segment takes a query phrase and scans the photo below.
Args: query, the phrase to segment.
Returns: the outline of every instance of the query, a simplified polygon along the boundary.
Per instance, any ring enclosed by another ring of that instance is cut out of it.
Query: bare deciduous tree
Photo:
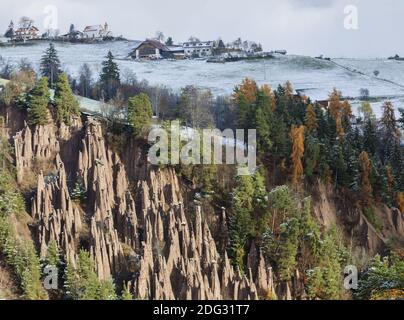
[[[165,36],[163,32],[161,31],[157,31],[155,35],[155,38],[162,43],[165,41]]]
[[[34,20],[26,16],[25,16],[21,17],[21,18],[19,22],[19,26],[22,28],[29,28],[34,24]]]
[[[207,128],[213,125],[214,121],[213,112],[213,98],[212,93],[208,90],[202,90],[194,86],[188,86],[182,89],[179,107],[180,115],[187,125],[196,128]]]

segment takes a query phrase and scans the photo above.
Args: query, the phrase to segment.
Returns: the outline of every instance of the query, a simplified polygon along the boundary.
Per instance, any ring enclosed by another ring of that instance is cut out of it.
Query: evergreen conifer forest
[[[152,38],[135,42],[110,30],[120,26],[107,23],[79,29],[76,23],[69,24],[68,33],[48,29],[41,35],[34,19],[24,17],[6,24],[4,37],[0,37],[0,300],[159,300],[237,301],[268,300],[404,300],[404,119],[402,63],[400,55],[372,60],[380,68],[371,71],[369,59],[295,55],[283,50],[265,51],[266,42],[237,39],[229,42],[222,37],[208,42],[194,36],[181,40],[174,32],[166,37],[161,30]],[[217,86],[217,77],[234,90],[220,93],[198,81],[201,74]],[[136,69],[149,68],[166,75],[148,83]],[[233,162],[254,152],[254,170]],[[162,303],[153,315],[187,313],[187,309],[166,309]],[[185,80],[179,71],[182,67],[185,73],[205,63],[195,76]],[[72,64],[65,54],[92,51],[92,62],[77,53]],[[179,80],[180,89],[164,84],[163,78],[170,72],[172,81]],[[304,16],[304,9],[316,14],[323,9],[308,6],[303,9],[287,9]],[[325,98],[316,97],[314,85],[329,89]],[[355,9],[349,7],[345,17],[353,29]],[[257,72],[261,68],[278,72],[282,68],[282,78]],[[219,156],[209,145],[221,136]],[[352,96],[358,85],[368,85],[374,89],[361,88],[358,96]],[[152,153],[156,151],[160,162],[153,163]],[[40,58],[29,54],[43,48]],[[125,56],[118,48],[131,48]],[[215,132],[205,140],[203,132]],[[252,148],[251,130],[257,142]],[[232,308],[233,314],[243,312]]]

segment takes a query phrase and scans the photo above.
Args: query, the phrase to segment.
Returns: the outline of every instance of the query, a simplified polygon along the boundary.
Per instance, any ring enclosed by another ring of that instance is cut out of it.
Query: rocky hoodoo
[[[198,204],[189,203],[182,183],[173,168],[161,169],[147,165],[146,157],[133,139],[129,138],[123,151],[117,152],[107,142],[100,123],[89,117],[75,122],[71,128],[58,128],[52,125],[30,128],[26,124],[15,136],[14,140],[18,179],[24,181],[24,175],[32,169],[35,161],[41,160],[52,164],[52,170],[39,172],[36,191],[32,201],[31,215],[34,220],[35,237],[40,249],[40,255],[44,257],[50,241],[55,241],[71,263],[75,264],[80,246],[90,251],[100,279],[113,278],[118,285],[126,281],[137,299],[248,299],[271,298],[288,299],[305,297],[302,275],[297,271],[292,281],[285,283],[276,283],[272,269],[262,253],[253,245],[249,252],[246,272],[233,268],[225,250],[218,249],[220,235],[213,235],[204,213]],[[326,195],[315,206],[316,216],[327,225],[338,219],[338,214]],[[403,229],[403,217],[389,210],[392,217],[388,219],[392,233]],[[86,198],[74,201],[69,194],[77,182],[82,182]],[[369,246],[374,249],[384,240],[373,236],[372,229],[362,231],[370,235]],[[223,207],[221,234],[226,234],[226,212]],[[370,225],[365,221],[359,225],[363,228]],[[325,217],[325,212],[333,212]]]
[[[57,176],[48,176],[45,178],[42,172],[38,178],[37,192],[32,201],[32,216],[37,222],[37,237],[40,247],[40,253],[41,257],[45,257],[47,252],[47,246],[51,240],[56,241],[58,246],[66,255],[71,262],[75,265],[76,253],[76,248],[82,227],[82,219],[80,211],[71,201],[67,185],[66,176],[63,163],[58,155],[56,161],[56,165],[58,168],[58,172]]]
[[[26,126],[14,136],[18,177],[23,181],[25,172],[32,170],[33,163],[39,159],[53,164],[49,173],[41,172],[38,176],[36,192],[32,200],[32,216],[35,221],[36,240],[39,244],[41,257],[45,256],[50,241],[55,241],[71,263],[75,264],[79,246],[87,247],[93,257],[100,279],[127,280],[138,299],[256,299],[270,292],[275,295],[273,275],[262,254],[258,254],[252,249],[249,260],[249,270],[244,274],[232,267],[226,253],[220,255],[204,214],[198,205],[190,210],[184,198],[180,182],[173,168],[161,169],[149,167],[142,162],[141,150],[131,150],[135,164],[126,153],[123,159],[108,146],[99,123],[88,117],[82,125],[77,125],[70,131],[49,125],[32,129]],[[69,192],[76,181],[82,181],[87,198],[79,202],[72,200]],[[131,176],[127,175],[126,167],[131,172]]]
[[[32,132],[30,127],[26,125],[24,129],[16,134],[14,141],[16,158],[17,178],[18,183],[22,183],[24,179],[24,176],[27,172],[32,170],[32,167],[35,161],[43,160],[44,161],[50,161],[60,150],[59,142],[56,137],[54,126],[37,126]]]

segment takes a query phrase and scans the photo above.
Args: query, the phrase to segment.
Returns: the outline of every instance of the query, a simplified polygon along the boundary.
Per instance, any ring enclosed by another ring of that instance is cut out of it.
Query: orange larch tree
[[[343,117],[352,117],[352,110],[350,104],[346,101],[342,103],[341,100],[341,93],[335,89],[334,89],[329,97],[329,110],[331,117],[335,120],[336,124],[336,133],[338,138],[343,141],[345,137],[345,131],[343,125]]]
[[[350,103],[346,100],[342,103],[342,116],[348,118],[354,117],[353,116],[352,107]]]
[[[291,157],[292,163],[292,184],[296,187],[298,187],[302,178],[304,170],[303,169],[302,159],[304,155],[305,147],[304,142],[305,144],[305,127],[302,125],[298,127],[293,125],[291,129],[290,136],[293,147],[292,148],[292,153]]]
[[[396,199],[398,207],[402,214],[404,214],[404,192],[398,192],[397,195],[397,199]]]
[[[258,87],[255,81],[251,79],[247,78],[245,78],[242,83],[242,84],[237,87],[233,96],[235,100],[237,104],[242,96],[250,104],[255,102],[257,98],[257,95]]]

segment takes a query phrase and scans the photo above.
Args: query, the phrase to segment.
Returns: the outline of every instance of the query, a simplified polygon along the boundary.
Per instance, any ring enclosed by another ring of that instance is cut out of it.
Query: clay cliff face
[[[335,225],[339,226],[344,233],[348,241],[357,253],[361,255],[368,255],[372,256],[382,253],[386,250],[388,241],[394,238],[400,241],[404,241],[404,215],[396,208],[391,209],[384,205],[374,206],[375,214],[383,223],[381,230],[376,230],[374,226],[370,223],[363,213],[354,209],[348,204],[337,206],[338,201],[334,192],[320,183],[317,188],[317,196],[314,200],[314,212],[319,222],[327,229]]]
[[[75,119],[73,126],[58,128],[53,125],[41,126],[33,129],[22,123],[10,127],[9,134],[13,135],[18,180],[21,184],[34,170],[38,170],[38,163],[43,164],[42,171],[38,173],[35,194],[32,199],[31,214],[34,221],[34,237],[39,247],[41,256],[45,256],[50,241],[55,241],[71,263],[75,264],[80,246],[89,249],[100,279],[114,278],[117,283],[127,282],[137,299],[256,299],[270,296],[281,299],[304,298],[305,294],[302,277],[297,270],[292,281],[287,283],[276,283],[271,267],[256,247],[252,246],[248,256],[248,268],[244,274],[233,268],[225,251],[219,253],[216,241],[221,235],[213,235],[201,206],[189,204],[181,181],[173,168],[161,169],[147,165],[147,157],[134,139],[129,139],[119,154],[108,145],[99,122],[91,118]],[[315,212],[318,218],[326,227],[339,220],[339,213],[332,203],[331,195],[325,189],[315,206]],[[357,226],[362,234],[362,245],[366,250],[378,252],[384,244],[384,239],[375,232],[363,216],[357,215]],[[404,234],[404,216],[386,208],[388,232]],[[76,182],[82,182],[86,197],[81,201],[73,201],[70,194]],[[226,212],[223,208],[220,234],[226,234]]]

